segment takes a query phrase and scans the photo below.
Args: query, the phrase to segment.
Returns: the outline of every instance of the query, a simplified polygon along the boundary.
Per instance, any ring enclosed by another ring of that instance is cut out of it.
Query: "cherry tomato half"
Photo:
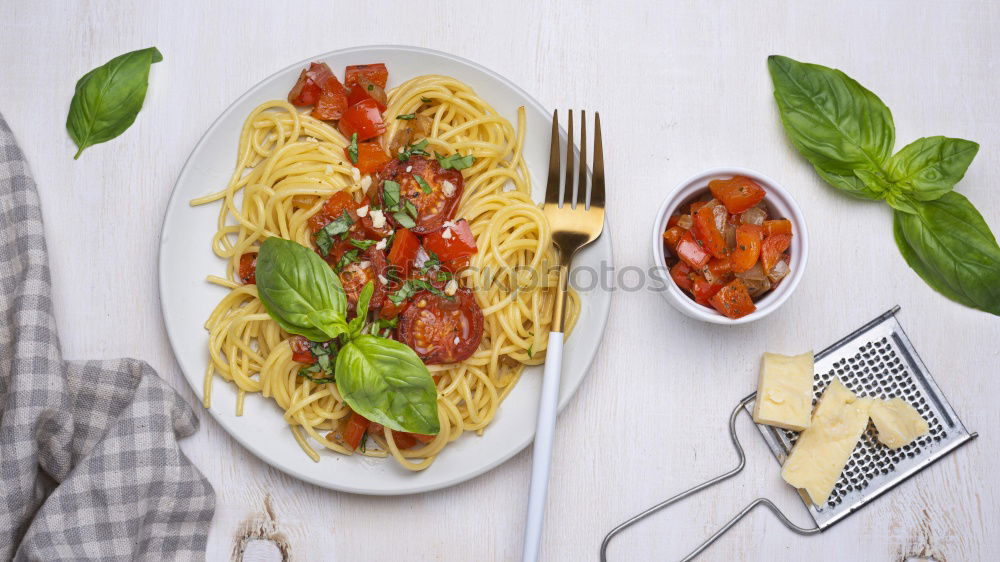
[[[461,173],[455,169],[444,170],[435,159],[412,155],[407,161],[394,160],[388,163],[379,171],[375,193],[376,204],[383,206],[384,181],[393,181],[399,184],[400,202],[404,199],[409,200],[417,210],[415,224],[410,230],[414,233],[422,235],[440,229],[444,222],[453,218],[464,188],[464,183]],[[418,175],[424,183],[426,188],[415,179]]]
[[[373,283],[374,289],[369,305],[369,310],[378,310],[383,304],[386,294],[386,287],[379,278],[380,275],[384,280],[387,264],[384,253],[373,246],[360,254],[359,259],[348,264],[338,273],[351,312],[355,309],[361,292],[367,283]]]
[[[426,364],[441,364],[452,363],[464,360],[471,356],[479,346],[483,332],[483,317],[482,312],[471,290],[461,289],[451,298],[437,296],[428,291],[423,291],[414,296],[411,304],[401,316],[397,330],[398,339],[413,349]]]

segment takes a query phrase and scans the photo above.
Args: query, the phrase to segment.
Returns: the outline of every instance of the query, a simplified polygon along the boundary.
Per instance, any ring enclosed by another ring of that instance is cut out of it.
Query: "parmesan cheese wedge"
[[[927,433],[929,429],[928,423],[923,419],[913,406],[897,397],[887,401],[883,400],[876,401],[872,406],[870,414],[877,430],[877,440],[892,449],[898,449],[911,443],[917,438]]]
[[[867,427],[872,400],[867,398],[860,398],[844,386],[838,378],[834,378],[824,392],[812,416],[810,427],[802,432],[782,468],[782,478],[791,485],[804,491],[815,505],[820,506],[826,502],[860,438]]]
[[[788,356],[770,353],[764,353],[762,358],[756,398],[753,411],[753,418],[756,423],[769,425],[796,431],[804,431],[810,424],[811,417],[814,368],[812,351],[796,356]]]

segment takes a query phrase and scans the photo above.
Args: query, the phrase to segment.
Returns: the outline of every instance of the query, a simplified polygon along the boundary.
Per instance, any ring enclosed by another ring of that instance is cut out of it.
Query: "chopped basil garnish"
[[[440,259],[434,251],[428,251],[428,259],[426,260],[421,268],[421,273],[425,274],[435,269],[439,269],[442,263]]]
[[[351,162],[356,164],[358,161],[358,137],[357,133],[353,133],[351,139],[350,143],[348,147],[348,154],[351,160]]]
[[[382,196],[383,203],[386,210],[398,209],[399,205],[400,191],[400,184],[391,180],[385,180],[382,187],[383,191]]]
[[[456,153],[445,157],[436,154],[436,158],[438,162],[443,169],[450,169],[461,170],[472,166],[474,162],[474,157],[471,153],[464,157]]]
[[[343,269],[352,263],[359,260],[360,249],[353,249],[344,253],[336,265],[335,270],[340,273]]]
[[[426,138],[416,143],[408,146],[402,151],[398,153],[397,158],[401,161],[408,161],[412,155],[420,155],[427,156],[428,154],[424,149],[426,148],[429,142]]]
[[[404,114],[398,115],[397,114],[396,119],[403,120],[412,120],[416,118],[416,117],[415,113],[411,113],[409,114]]]
[[[345,238],[351,226],[354,222],[346,210],[342,214],[342,215],[329,223],[316,233],[315,238],[317,246],[324,257],[328,256],[335,237]]]
[[[430,102],[434,101],[429,98],[421,96],[420,100],[425,103],[432,103]]]
[[[404,211],[397,211],[392,214],[394,219],[401,227],[406,228],[413,228],[416,224],[412,217],[411,217]]]
[[[359,240],[351,238],[349,241],[350,244],[358,248],[365,250],[376,244],[378,242],[371,240]]]
[[[440,289],[435,287],[425,280],[419,279],[408,279],[399,290],[389,295],[389,299],[393,304],[398,305],[410,298],[419,291],[424,290],[428,291],[435,295],[451,300],[455,298],[444,294]]]
[[[308,379],[316,383],[334,383],[335,362],[338,350],[334,341],[324,342],[325,343],[310,342],[310,351],[317,359],[316,363],[300,369],[298,375]]]
[[[422,176],[418,175],[414,175],[414,177],[421,189],[425,194],[429,194],[433,191],[430,186]]]

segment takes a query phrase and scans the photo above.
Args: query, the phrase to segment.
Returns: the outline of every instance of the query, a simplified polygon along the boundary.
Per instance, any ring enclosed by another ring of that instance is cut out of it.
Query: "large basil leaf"
[[[932,201],[952,190],[955,184],[963,178],[968,167],[978,152],[979,147],[977,143],[963,139],[934,136],[919,139],[904,147],[890,159],[887,165],[887,172],[890,180],[909,197],[919,201]]]
[[[895,132],[891,113],[878,97],[839,70],[813,64],[802,63],[786,57],[774,55],[768,58],[768,65],[774,87],[774,93],[783,125],[793,144],[828,183],[854,196],[871,199],[880,199],[881,195],[868,188],[853,172],[859,169],[880,172],[892,153]]]
[[[259,296],[270,316],[287,332],[300,335],[317,342],[333,339],[348,331],[345,318],[346,308],[346,299],[339,279],[324,260],[311,250],[293,241],[272,237],[264,241],[260,248],[256,268],[256,283]]]
[[[900,251],[907,262],[931,287],[953,301],[1000,316],[1000,247],[985,220],[970,202],[957,192],[950,191],[934,201],[913,203],[914,213],[894,211],[894,235]]]
[[[352,338],[360,334],[366,322],[369,308],[370,301],[373,295],[374,289],[374,283],[369,281],[363,288],[359,295],[356,307],[356,315],[348,324],[350,334]]]
[[[437,403],[437,390],[427,368],[412,349],[397,341],[370,335],[361,335],[351,341],[340,350],[336,365],[336,383],[341,396],[353,410],[368,419],[395,430],[430,435],[440,432]]]
[[[154,46],[121,55],[90,71],[78,80],[70,107],[66,125],[68,132],[79,149],[73,159],[78,158],[86,147],[113,139],[125,131],[134,121],[143,104],[147,89],[150,66],[164,58]]]

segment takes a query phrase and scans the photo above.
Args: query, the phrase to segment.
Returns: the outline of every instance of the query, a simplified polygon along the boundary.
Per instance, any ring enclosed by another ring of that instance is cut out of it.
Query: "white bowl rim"
[[[652,232],[652,249],[653,265],[661,272],[660,276],[666,286],[661,292],[666,300],[679,311],[690,317],[712,323],[727,325],[736,325],[751,322],[765,317],[781,306],[791,295],[801,281],[808,259],[808,232],[803,214],[794,198],[780,183],[766,175],[751,169],[739,167],[716,167],[698,173],[677,184],[665,198],[658,209]],[[667,270],[662,240],[662,235],[670,215],[678,205],[702,189],[706,189],[709,180],[739,175],[746,176],[761,184],[767,192],[765,202],[776,209],[779,215],[791,221],[794,234],[790,250],[792,261],[792,273],[778,287],[756,302],[757,310],[749,315],[735,319],[727,318],[715,310],[698,304],[673,283]]]

